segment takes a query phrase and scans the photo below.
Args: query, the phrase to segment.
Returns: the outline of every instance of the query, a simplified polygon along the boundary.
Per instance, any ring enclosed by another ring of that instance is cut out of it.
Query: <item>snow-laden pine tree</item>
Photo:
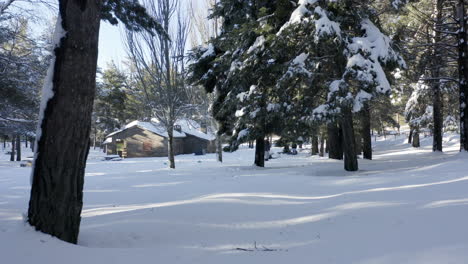
[[[339,123],[342,133],[344,157],[346,170],[353,171],[358,169],[355,147],[355,139],[353,125],[353,114],[362,111],[364,105],[374,97],[381,95],[388,95],[391,91],[390,83],[387,77],[388,72],[398,67],[405,67],[405,63],[393,45],[391,39],[379,28],[376,4],[385,4],[381,1],[363,1],[341,0],[334,1],[320,0],[300,0],[289,20],[281,29],[278,35],[288,34],[293,38],[296,32],[304,31],[309,33],[311,40],[305,43],[299,42],[300,46],[296,48],[297,56],[307,57],[303,65],[313,65],[313,68],[306,69],[314,75],[321,75],[320,81],[315,85],[325,85],[328,91],[325,102],[314,110],[313,114],[315,119]],[[390,8],[395,8],[395,0],[386,4]]]
[[[229,135],[232,149],[236,149],[241,142],[256,140],[255,165],[264,167],[264,138],[278,127],[278,116],[274,114],[282,107],[288,107],[278,104],[278,95],[275,90],[278,78],[281,74],[280,53],[285,51],[273,49],[276,32],[289,15],[283,6],[292,4],[287,1],[219,1],[214,10],[212,16],[222,18],[223,22],[219,36],[211,41],[208,47],[202,47],[193,51],[192,57],[195,62],[191,68],[191,80],[196,84],[203,85],[208,92],[215,92],[217,97],[213,105],[213,110],[215,117],[221,125],[219,133]]]

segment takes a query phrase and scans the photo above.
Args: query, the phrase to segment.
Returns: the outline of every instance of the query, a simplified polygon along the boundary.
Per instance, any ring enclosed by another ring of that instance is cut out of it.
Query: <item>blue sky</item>
[[[99,47],[98,66],[104,69],[108,63],[109,63],[113,60],[118,65],[120,65],[121,61],[125,59],[125,51],[119,29],[119,26],[113,26],[106,22],[101,22],[101,25],[99,41]]]
[[[99,48],[98,67],[105,69],[108,63],[115,62],[117,66],[122,65],[122,61],[124,61],[126,57],[124,45],[122,42],[123,40],[121,36],[119,26],[113,26],[106,22],[101,22],[101,26],[99,42]],[[205,0],[181,0],[182,5],[188,6],[188,3],[194,3],[202,6]]]
[[[120,31],[119,26],[114,26],[106,22],[101,22],[100,36],[99,41],[99,46],[98,67],[105,69],[110,62],[114,61],[119,67],[125,59],[126,55]],[[46,8],[43,6],[35,5],[32,9],[41,20],[30,23],[34,34],[42,34],[51,24],[55,26],[55,22],[50,22],[55,19],[57,11]],[[183,6],[188,6],[189,3],[194,3],[202,6],[206,0],[181,0]],[[51,3],[55,4],[57,0],[50,0]],[[31,9],[31,5],[27,7]]]

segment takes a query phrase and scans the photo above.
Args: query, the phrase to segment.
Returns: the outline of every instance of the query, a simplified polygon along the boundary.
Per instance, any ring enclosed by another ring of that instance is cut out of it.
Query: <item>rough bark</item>
[[[343,108],[343,115],[341,123],[342,125],[343,140],[344,162],[344,169],[347,171],[358,171],[358,164],[355,146],[355,138],[353,124],[352,114],[351,109]]]
[[[436,45],[433,48],[433,61],[432,69],[431,73],[433,78],[436,79],[432,82],[433,108],[433,146],[432,151],[442,151],[442,130],[443,126],[441,94],[440,81],[436,78],[440,78],[440,62],[437,58],[441,58],[440,49],[437,44],[441,43],[441,35],[440,28],[435,28],[434,33],[434,41]],[[437,0],[436,7],[436,18],[437,24],[442,24],[442,14],[443,0]]]
[[[361,116],[361,124],[362,122],[361,131],[362,138],[363,158],[365,159],[372,160],[372,148],[371,127],[371,120],[369,104],[365,102]]]
[[[219,162],[223,162],[223,153],[222,144],[222,140],[221,136],[218,135],[216,139],[217,158]]]
[[[413,133],[412,146],[416,148],[419,148],[420,146],[420,137],[418,129],[417,131],[416,129]]]
[[[53,68],[53,97],[49,99],[43,113],[44,117],[39,125],[42,132],[41,136],[37,139],[37,146],[33,171],[31,195],[28,214],[28,222],[38,230],[47,233],[67,242],[76,243],[78,238],[81,212],[83,203],[83,188],[85,167],[90,145],[91,116],[95,91],[95,87],[101,0],[59,0],[59,9],[62,27],[67,33],[61,40],[59,45],[54,51],[56,57]]]
[[[21,161],[21,139],[20,135],[17,135],[16,138],[16,161]]]
[[[468,51],[467,36],[467,24],[466,15],[465,4],[463,0],[458,0],[458,18],[459,22],[458,39],[458,61],[459,83],[460,112],[460,151],[468,151],[468,83],[468,60],[467,55]]]
[[[328,139],[327,140],[327,146],[329,154],[329,158],[332,159],[342,160],[343,158],[343,154],[342,139],[341,135],[340,130],[336,123],[329,123],[327,126]]]
[[[254,164],[259,167],[264,167],[265,159],[264,161],[265,149],[265,141],[263,137],[260,137],[256,139],[255,152],[255,160]]]
[[[356,155],[361,155],[363,147],[361,146],[363,145],[362,142],[362,138],[360,133],[355,133],[355,147]]]
[[[169,127],[171,128],[168,128],[168,154],[169,166],[171,169],[175,169],[175,161],[174,144],[173,127]]]
[[[15,145],[16,143],[15,136],[12,136],[11,142],[11,146],[10,161],[14,161],[15,159],[15,155],[16,149]]]
[[[317,136],[315,134],[311,139],[312,143],[311,150],[311,155],[317,155],[319,152],[319,141]]]

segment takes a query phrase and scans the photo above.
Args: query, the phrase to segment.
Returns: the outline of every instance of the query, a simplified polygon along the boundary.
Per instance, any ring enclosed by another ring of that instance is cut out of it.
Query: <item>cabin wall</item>
[[[112,143],[107,143],[107,155],[117,155],[117,140],[123,140],[125,148],[127,149],[127,158],[138,157],[166,157],[168,154],[168,143],[166,138],[135,126],[120,132],[112,136]],[[175,155],[186,154],[192,154],[200,151],[204,149],[206,153],[215,153],[215,146],[214,141],[209,141],[187,134],[187,137],[183,138],[174,138],[174,151]]]

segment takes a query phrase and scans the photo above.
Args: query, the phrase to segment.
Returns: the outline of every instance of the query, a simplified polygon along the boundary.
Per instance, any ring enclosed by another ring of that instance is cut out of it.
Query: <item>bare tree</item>
[[[166,38],[152,34],[148,32],[141,32],[137,33],[126,30],[126,49],[130,58],[134,77],[137,81],[137,85],[142,89],[144,99],[147,106],[151,108],[152,118],[156,118],[167,131],[168,137],[168,156],[170,164],[170,168],[175,168],[174,154],[174,127],[177,120],[184,116],[189,110],[193,108],[190,97],[191,95],[190,90],[185,83],[185,53],[187,38],[189,34],[189,19],[181,12],[179,0],[172,1],[166,0],[155,1],[145,0],[144,3],[148,13],[152,15],[162,26],[166,32],[170,35],[170,40]]]

